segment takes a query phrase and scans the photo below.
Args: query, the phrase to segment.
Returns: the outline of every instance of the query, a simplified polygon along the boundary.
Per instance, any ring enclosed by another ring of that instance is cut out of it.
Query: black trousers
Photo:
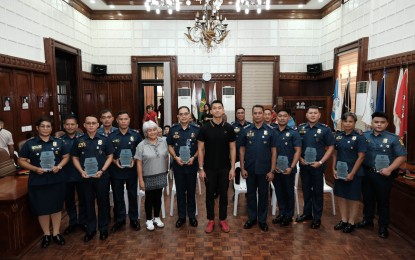
[[[98,210],[98,230],[101,232],[108,231],[109,217],[109,211],[110,207],[109,202],[109,177],[95,179],[97,178],[90,178],[86,180],[82,183],[82,187],[84,191],[85,197],[85,201],[87,220],[86,224],[87,224],[89,233],[96,231],[97,223],[97,218],[95,208],[95,199],[97,200]]]
[[[206,189],[206,198],[207,220],[214,220],[215,216],[214,207],[214,195],[218,190],[219,194],[219,219],[224,221],[227,217],[228,195],[229,179],[229,168],[220,169],[216,170],[205,169],[206,177],[205,181]]]
[[[67,182],[66,185],[65,206],[69,217],[69,225],[71,226],[79,224],[86,224],[86,215],[85,198],[84,193],[82,187],[82,182],[81,181],[77,182]],[[77,211],[75,199],[75,193],[78,197],[78,211]]]
[[[275,175],[273,182],[275,189],[278,203],[279,211],[279,215],[290,218],[292,218],[294,214],[294,187],[295,177],[296,173],[292,173],[288,175],[283,174],[279,173]]]
[[[114,205],[114,218],[116,223],[124,223],[126,220],[126,209],[124,195],[124,184],[125,184],[128,196],[128,214],[130,221],[136,221],[138,218],[138,202],[137,197],[138,179],[136,174],[132,178],[126,179],[119,179],[111,178],[111,186],[113,191]]]
[[[197,172],[191,173],[186,173],[178,171],[174,171],[174,179],[176,187],[177,199],[177,203],[179,218],[186,219],[186,208],[187,210],[187,214],[189,218],[195,218],[196,208],[196,198],[195,200],[196,190]]]
[[[384,176],[377,173],[371,172],[368,168],[364,168],[365,172],[365,176],[363,177],[362,190],[364,206],[363,211],[364,219],[372,222],[375,215],[375,207],[377,204],[377,212],[379,216],[379,226],[384,227],[388,227],[389,221],[389,200],[393,182],[394,178],[393,176]]]
[[[154,209],[154,218],[159,217],[161,208],[161,203],[162,193],[163,189],[156,189],[154,190],[146,190],[145,193],[145,206],[146,218],[147,220],[151,220],[153,219],[153,215],[152,214]]]
[[[301,170],[300,172],[302,188],[304,200],[304,205],[303,214],[308,215],[312,215],[314,220],[320,220],[322,215],[323,207],[323,178],[325,167],[321,166],[318,168],[314,168],[310,166],[301,166]]]
[[[268,211],[269,182],[266,179],[265,173],[260,175],[249,172],[246,182],[247,184],[247,192],[248,212],[249,220],[253,221],[258,220],[259,223],[266,223]],[[257,196],[257,190],[258,192],[258,199]]]

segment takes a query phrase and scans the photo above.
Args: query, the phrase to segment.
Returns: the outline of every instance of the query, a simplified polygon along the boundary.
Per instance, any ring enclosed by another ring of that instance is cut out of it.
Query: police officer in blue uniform
[[[306,117],[308,122],[302,124],[297,128],[302,139],[302,151],[300,159],[300,172],[304,202],[303,214],[295,219],[298,222],[302,222],[306,220],[313,220],[311,224],[311,228],[316,229],[320,227],[323,207],[323,180],[325,167],[325,163],[330,157],[334,150],[335,139],[330,127],[327,126],[318,122],[321,116],[318,106],[311,106],[307,108]]]
[[[363,189],[362,191],[364,204],[363,215],[363,220],[356,225],[357,228],[369,227],[373,227],[373,221],[375,210],[375,206],[377,203],[377,210],[379,217],[379,237],[384,238],[388,238],[389,210],[389,198],[394,178],[397,176],[397,170],[401,164],[405,163],[407,153],[402,141],[398,136],[387,131],[385,131],[388,125],[388,116],[382,112],[376,112],[372,114],[372,130],[364,133],[368,144],[366,156],[363,163],[365,174],[363,181]]]
[[[85,198],[85,203],[87,211],[87,231],[84,237],[84,241],[88,242],[95,236],[96,232],[97,222],[95,210],[95,198],[97,199],[98,209],[98,228],[100,232],[100,239],[105,240],[108,236],[109,212],[109,174],[107,170],[112,162],[114,150],[113,144],[104,136],[97,133],[98,123],[98,117],[90,115],[85,118],[84,126],[87,133],[75,140],[71,152],[72,157],[75,168],[78,170],[83,178],[83,187]]]
[[[335,146],[335,150],[333,154],[333,164],[332,162],[333,175],[335,179],[334,188],[334,194],[337,198],[341,215],[341,220],[338,224],[334,226],[334,230],[343,230],[344,233],[350,233],[354,231],[355,226],[355,222],[358,212],[361,196],[361,190],[362,177],[364,174],[363,168],[361,167],[367,150],[366,140],[362,133],[358,133],[355,129],[357,118],[355,114],[350,112],[345,112],[341,118],[343,131],[336,133],[335,138],[336,142]]]
[[[272,112],[273,114],[272,110],[267,108],[267,109],[264,110],[264,121],[267,125],[272,127],[273,128],[277,126],[277,124],[276,124],[272,121],[273,117],[272,119]]]
[[[238,119],[230,124],[234,127],[234,131],[236,136],[236,162],[239,162],[239,154],[240,142],[239,135],[245,126],[249,125],[252,123],[245,120],[245,108],[243,107],[238,107],[236,110],[236,119]],[[240,169],[239,167],[235,169],[235,183],[239,184],[240,182]]]
[[[176,223],[176,228],[180,228],[186,221],[186,208],[190,225],[197,228],[198,222],[195,217],[196,209],[196,203],[195,199],[198,162],[196,158],[198,154],[197,147],[197,136],[200,129],[196,126],[189,123],[191,117],[190,108],[183,106],[178,109],[178,116],[179,124],[173,125],[171,128],[167,137],[167,143],[169,148],[169,152],[173,159],[173,166],[174,178],[177,194],[177,204],[179,215],[179,217]]]
[[[276,134],[271,127],[264,123],[264,107],[260,105],[254,105],[252,109],[253,119],[254,123],[244,128],[241,134],[240,160],[242,177],[247,179],[248,216],[248,219],[244,225],[244,229],[249,229],[258,222],[260,229],[265,232],[269,230],[266,222],[268,210],[268,204],[269,184],[274,178],[276,163],[277,152],[276,145]]]
[[[47,248],[53,239],[58,245],[65,245],[65,240],[59,233],[62,216],[62,211],[65,194],[65,176],[62,168],[67,164],[69,157],[67,148],[62,140],[51,136],[52,128],[51,118],[47,117],[42,117],[36,121],[36,129],[38,132],[38,136],[27,140],[19,153],[18,164],[23,168],[30,170],[28,185],[28,194],[29,200],[33,214],[37,216],[44,235],[40,247]],[[53,237],[50,233],[50,222],[52,222],[53,230]]]
[[[82,177],[74,166],[72,160],[69,160],[63,169],[65,173],[66,179],[66,191],[65,204],[66,208],[69,218],[69,226],[64,230],[64,234],[69,234],[76,230],[78,226],[84,231],[86,231],[86,214],[85,201],[84,194],[82,188]],[[74,142],[76,138],[79,138],[82,134],[77,132],[78,126],[77,118],[73,116],[67,116],[64,121],[64,126],[65,134],[60,137],[64,141],[68,151],[71,151]],[[78,212],[76,206],[75,199],[75,193],[78,198]]]
[[[273,181],[276,193],[279,209],[279,215],[271,222],[274,224],[279,224],[282,226],[287,226],[292,222],[292,218],[294,214],[294,188],[295,176],[297,172],[297,168],[296,166],[299,160],[301,153],[301,138],[298,132],[287,125],[291,117],[286,109],[281,109],[277,111],[277,119],[278,125],[273,129],[276,131],[277,139],[277,149],[278,153],[277,162],[277,173]]]
[[[135,154],[137,145],[142,141],[141,136],[135,131],[129,128],[130,122],[130,114],[126,111],[120,111],[117,115],[116,120],[118,124],[118,129],[111,133],[108,138],[113,144],[115,149],[113,163],[110,167],[110,175],[112,190],[113,192],[115,215],[114,214],[115,223],[111,230],[114,232],[120,229],[126,222],[126,209],[124,197],[124,186],[125,184],[128,196],[128,214],[130,221],[130,225],[133,229],[138,230],[140,229],[140,225],[138,221],[138,208],[137,197],[138,179],[136,166],[133,159],[133,155]],[[129,156],[131,158],[127,166],[125,163]]]
[[[97,130],[97,133],[104,136],[108,137],[111,133],[117,130],[118,128],[113,126],[114,117],[110,109],[105,109],[101,111],[100,120],[102,124]]]

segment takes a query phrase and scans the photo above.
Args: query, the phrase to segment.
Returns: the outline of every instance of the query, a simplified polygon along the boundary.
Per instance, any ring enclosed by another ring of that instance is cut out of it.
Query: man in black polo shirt
[[[234,179],[235,171],[236,145],[236,138],[234,130],[230,124],[223,121],[224,108],[221,101],[217,100],[212,102],[211,109],[213,119],[209,122],[204,124],[198,135],[198,152],[199,172],[201,180],[205,182],[206,188],[206,203],[208,223],[205,230],[206,233],[212,233],[215,224],[214,220],[215,216],[214,209],[214,193],[218,190],[220,195],[219,208],[219,223],[222,231],[228,233],[230,229],[226,221],[227,216],[228,192],[229,181]]]

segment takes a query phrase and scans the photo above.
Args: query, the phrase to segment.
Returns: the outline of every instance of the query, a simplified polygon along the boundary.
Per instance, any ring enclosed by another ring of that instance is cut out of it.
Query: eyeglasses
[[[182,116],[187,116],[191,113],[187,112],[184,112],[186,113],[180,113],[177,115]]]

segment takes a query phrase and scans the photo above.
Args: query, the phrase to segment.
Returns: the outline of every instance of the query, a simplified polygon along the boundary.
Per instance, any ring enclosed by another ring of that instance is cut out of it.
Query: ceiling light
[[[116,7],[113,5],[109,5],[110,8],[113,9]]]
[[[97,2],[94,0],[90,0],[91,5],[92,4],[95,4]]]
[[[299,4],[298,7],[299,8],[303,8],[303,4]]]

